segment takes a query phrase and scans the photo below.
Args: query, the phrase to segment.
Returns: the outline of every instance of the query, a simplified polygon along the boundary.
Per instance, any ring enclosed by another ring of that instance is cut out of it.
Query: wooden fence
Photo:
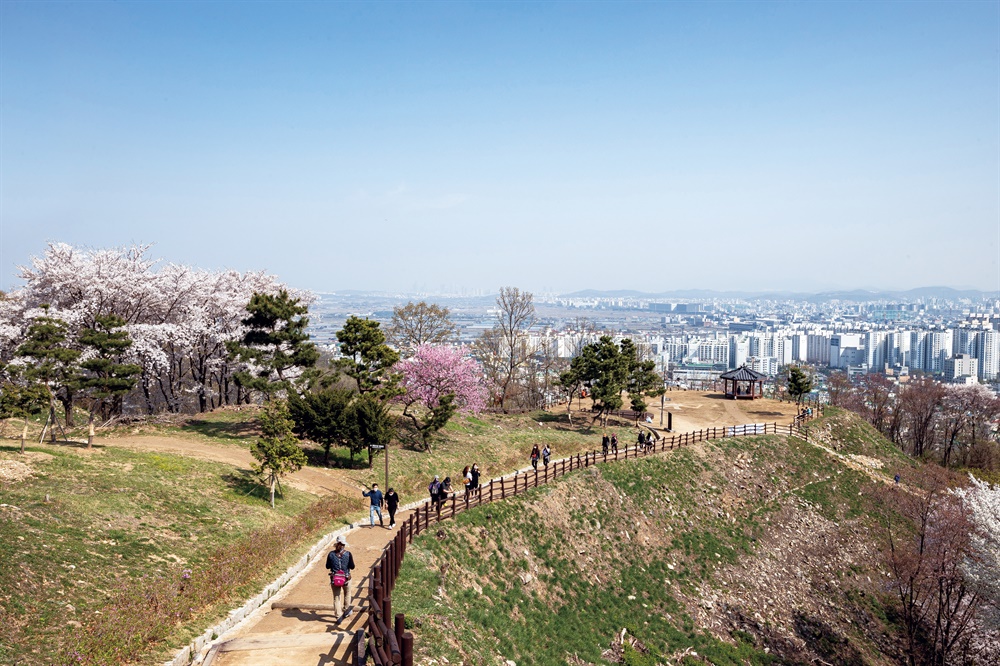
[[[462,496],[457,493],[436,504],[428,500],[416,507],[401,525],[394,538],[385,548],[368,577],[367,650],[363,633],[360,629],[355,638],[356,647],[352,654],[355,665],[366,664],[369,656],[376,666],[413,666],[413,635],[405,630],[405,618],[403,614],[392,615],[391,594],[400,571],[407,546],[415,537],[435,524],[474,507],[516,496],[553,480],[570,472],[602,463],[641,457],[709,440],[769,434],[799,435],[803,423],[822,414],[822,405],[808,410],[803,410],[788,426],[772,423],[710,428],[663,437],[645,446],[634,444],[606,453],[596,450],[553,461],[532,471],[519,471],[490,481]]]

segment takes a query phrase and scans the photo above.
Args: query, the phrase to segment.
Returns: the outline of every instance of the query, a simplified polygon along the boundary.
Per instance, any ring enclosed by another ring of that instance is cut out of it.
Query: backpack
[[[431,495],[436,495],[440,493],[441,486],[441,482],[432,482],[429,485],[428,490]]]
[[[331,584],[335,587],[344,587],[347,583],[347,573],[341,570],[330,573]]]

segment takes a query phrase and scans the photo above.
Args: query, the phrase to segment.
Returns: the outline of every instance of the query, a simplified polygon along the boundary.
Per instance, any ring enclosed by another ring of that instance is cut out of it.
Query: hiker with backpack
[[[335,540],[334,549],[328,553],[326,564],[329,574],[334,601],[334,610],[338,622],[351,612],[347,605],[350,599],[350,588],[351,572],[355,567],[353,556],[347,549],[346,541],[343,535],[338,535]]]
[[[440,511],[441,493],[442,485],[439,479],[439,476],[436,475],[428,487],[428,491],[430,496],[430,501],[438,512]]]

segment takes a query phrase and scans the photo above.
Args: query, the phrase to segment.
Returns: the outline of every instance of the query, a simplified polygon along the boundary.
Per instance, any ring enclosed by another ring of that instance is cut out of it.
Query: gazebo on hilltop
[[[744,364],[738,368],[720,375],[724,383],[724,391],[726,396],[735,399],[753,399],[763,397],[763,382],[766,376],[749,368]]]

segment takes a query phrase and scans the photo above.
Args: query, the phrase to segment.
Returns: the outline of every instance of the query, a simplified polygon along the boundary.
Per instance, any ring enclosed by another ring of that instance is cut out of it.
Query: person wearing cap
[[[431,502],[439,512],[440,508],[441,482],[439,476],[435,475],[433,481],[429,484],[428,489]]]
[[[343,535],[338,535],[335,540],[334,550],[328,552],[325,568],[329,570],[334,601],[334,611],[339,621],[344,615],[346,606],[350,598],[350,586],[351,572],[355,567],[353,556],[347,549],[346,541]],[[338,576],[343,576],[343,585],[336,585],[340,581]]]
[[[370,491],[363,491],[363,496],[370,498],[370,519],[371,527],[374,527],[374,518],[377,513],[379,518],[380,526],[384,526],[382,511],[383,497],[383,493],[380,491],[377,483],[373,483]]]
[[[398,508],[400,498],[395,492],[394,488],[390,487],[385,496],[385,501],[390,519],[390,529],[394,528],[396,524],[395,521],[395,514]]]

